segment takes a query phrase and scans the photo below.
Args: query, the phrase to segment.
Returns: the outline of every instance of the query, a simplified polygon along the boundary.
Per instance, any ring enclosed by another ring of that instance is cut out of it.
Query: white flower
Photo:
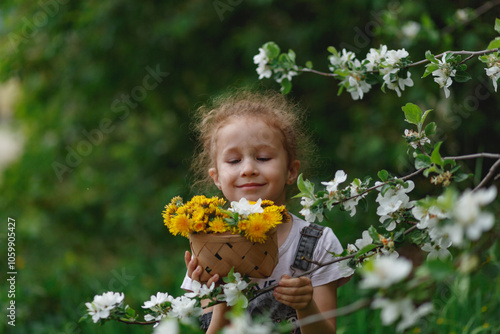
[[[451,254],[448,250],[447,248],[451,246],[452,242],[449,238],[441,237],[443,238],[438,239],[438,241],[433,244],[431,243],[426,243],[422,246],[422,250],[429,253],[427,257],[428,260],[438,259],[444,260],[449,257],[451,256]]]
[[[464,235],[471,240],[477,240],[483,232],[491,229],[494,224],[495,216],[491,213],[481,211],[482,206],[489,204],[496,198],[497,192],[496,188],[493,186],[488,189],[480,189],[474,192],[469,189],[465,190],[463,194],[459,197],[452,210],[451,217],[453,224],[446,225],[442,227],[443,232],[449,236],[454,245],[461,245],[463,241]]]
[[[197,317],[201,315],[203,311],[201,307],[196,306],[197,300],[189,298],[185,296],[181,296],[176,298],[172,301],[172,308],[167,315],[177,318],[181,320],[186,320],[190,317]]]
[[[145,314],[144,317],[145,321],[151,322],[149,321],[156,321],[157,323],[152,327],[157,327],[159,325],[159,321],[161,320],[167,316],[167,315],[162,313],[156,316],[156,317],[150,314]]]
[[[230,325],[226,327],[222,330],[222,334],[271,334],[273,329],[272,324],[258,323],[253,323],[249,313],[243,312],[235,316],[230,319],[231,321]]]
[[[420,229],[429,228],[434,228],[439,220],[444,219],[449,217],[449,214],[445,212],[441,209],[435,206],[431,206],[430,208],[425,208],[416,204],[412,209],[412,213],[415,218],[419,221],[416,226]]]
[[[347,200],[342,203],[345,210],[351,212],[350,215],[352,218],[356,213],[356,207],[359,201],[367,195],[367,193],[360,195],[359,196],[360,191],[359,186],[359,179],[355,179],[351,184],[349,188],[350,192],[350,197],[354,197],[348,200]]]
[[[356,253],[358,249],[357,247],[356,249],[356,246],[352,244],[348,244],[347,247],[348,252],[352,254],[352,253]]]
[[[411,300],[408,298],[401,299],[394,301],[384,298],[377,298],[372,302],[371,307],[374,308],[382,308],[381,316],[382,322],[385,325],[393,324],[398,318],[402,318],[396,329],[398,331],[403,331],[412,326],[422,317],[432,311],[432,304],[427,302],[416,309]]]
[[[414,21],[410,21],[408,22],[402,26],[401,31],[404,36],[409,39],[414,39],[420,30],[421,26],[420,24]]]
[[[100,318],[105,319],[109,317],[110,313],[116,306],[122,302],[124,298],[124,294],[117,293],[111,292],[107,292],[101,295],[95,295],[92,303],[86,303],[88,310],[88,312],[91,316],[95,324]]]
[[[456,70],[454,69],[452,70],[450,65],[446,61],[444,54],[441,59],[438,59],[439,67],[440,68],[432,72],[432,74],[435,78],[434,77],[434,81],[439,84],[440,87],[444,89],[445,97],[448,98],[450,94],[450,92],[448,88],[453,82],[451,78],[455,76]]]
[[[407,78],[405,79],[398,77],[396,78],[395,82],[390,82],[392,83],[387,84],[387,87],[391,89],[396,91],[398,97],[401,97],[401,91],[405,91],[405,86],[412,87],[414,84],[411,78],[411,74],[408,70],[407,74]]]
[[[338,170],[335,175],[334,179],[332,181],[326,182],[321,182],[322,184],[326,186],[326,191],[331,194],[337,191],[338,186],[339,184],[344,182],[347,178],[347,174],[342,170]]]
[[[366,82],[362,77],[361,75],[355,72],[351,72],[351,73],[348,77],[347,81],[349,84],[347,91],[352,94],[351,95],[352,99],[355,100],[362,99],[365,93],[369,92],[370,88],[371,90],[371,85]]]
[[[397,213],[401,210],[410,208],[414,203],[409,201],[409,197],[405,194],[411,192],[414,188],[414,182],[410,180],[406,182],[407,187],[398,184],[394,188],[390,188],[385,191],[384,195],[380,192],[377,197],[375,201],[379,203],[379,207],[377,209],[377,214],[382,217],[378,220],[382,223],[389,218],[393,218],[397,217],[396,213]],[[400,221],[400,219],[395,219],[385,228],[389,231],[392,231]],[[381,184],[379,181],[374,184],[377,186]],[[381,187],[378,187],[378,190],[381,191]]]
[[[355,244],[358,249],[362,249],[364,247],[373,243],[373,240],[369,234],[370,233],[366,230],[362,232],[362,238],[355,241]]]
[[[418,139],[417,141],[413,141],[409,143],[415,150],[418,146],[417,143],[421,146],[425,145],[425,143],[431,143],[430,139],[425,136],[422,137],[422,134],[414,131],[410,129],[405,129],[404,134],[405,137],[413,137],[414,139]]]
[[[332,55],[329,58],[330,62],[334,66],[329,69],[333,71],[337,68],[347,68],[349,63],[353,61],[355,57],[354,53],[350,51],[346,51],[346,49],[342,49],[341,54],[340,56]]]
[[[280,77],[275,80],[279,83],[281,83],[283,79],[287,78],[290,82],[292,79],[292,77],[297,75],[299,73],[293,70],[286,70],[279,68],[281,69],[277,69],[276,72],[282,72]],[[297,67],[294,67],[295,70],[297,70]]]
[[[390,256],[381,256],[365,263],[361,272],[363,279],[360,283],[360,287],[364,289],[377,288],[387,288],[393,284],[397,283],[406,278],[412,270],[412,262],[403,258],[398,258],[388,255]]]
[[[180,334],[178,321],[174,318],[167,318],[164,320],[162,320],[152,333],[154,334]]]
[[[174,298],[175,297],[171,296],[167,293],[158,292],[156,295],[151,295],[150,300],[145,302],[142,308],[150,309],[156,306],[161,306],[163,303],[168,302],[172,302]]]
[[[228,210],[237,213],[240,217],[244,218],[248,217],[248,215],[256,213],[261,213],[265,210],[261,207],[262,200],[260,198],[255,204],[251,204],[246,198],[241,198],[239,202],[233,201],[231,203],[231,208]]]
[[[246,308],[248,304],[248,301],[241,291],[248,287],[248,283],[241,279],[241,274],[234,272],[235,282],[223,285],[224,299],[226,301],[228,306],[234,306],[239,300],[243,301],[244,308]]]
[[[485,68],[486,73],[491,79],[496,93],[497,89],[497,82],[500,77],[500,67],[497,65],[489,68]]]
[[[266,78],[270,78],[272,74],[272,72],[269,68],[268,63],[269,59],[264,49],[260,48],[259,49],[259,54],[255,55],[253,59],[255,64],[258,64],[257,71],[259,75],[259,79]]]
[[[380,66],[384,59],[385,59],[387,51],[387,46],[385,45],[380,45],[382,46],[378,49],[371,48],[369,52],[366,56],[366,60],[369,62],[365,65],[368,71],[372,71]]]
[[[307,197],[302,197],[300,203],[303,207],[304,208],[298,212],[305,217],[303,218],[308,222],[314,222],[317,218],[319,222],[322,222],[323,218],[322,212],[320,211],[316,213],[312,213],[311,206],[314,204],[315,200]]]
[[[202,298],[211,294],[213,291],[215,287],[215,282],[212,283],[210,287],[209,287],[205,284],[202,285],[200,282],[196,281],[192,281],[192,292],[188,293],[185,294],[186,297],[191,298],[196,297],[200,297]]]
[[[404,49],[396,50],[391,50],[387,51],[386,58],[385,60],[388,65],[392,66],[396,65],[401,62],[402,59],[408,57],[409,53],[403,48]]]

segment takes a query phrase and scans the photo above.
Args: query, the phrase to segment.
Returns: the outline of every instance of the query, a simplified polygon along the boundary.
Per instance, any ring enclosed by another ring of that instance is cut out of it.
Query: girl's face
[[[218,129],[215,145],[215,168],[210,168],[209,172],[215,183],[229,201],[238,201],[243,197],[251,201],[256,201],[260,198],[270,200],[279,205],[284,205],[286,197],[286,185],[295,182],[300,164],[298,160],[292,161],[289,165],[287,154],[283,144],[281,132],[260,120],[252,118],[238,118]]]

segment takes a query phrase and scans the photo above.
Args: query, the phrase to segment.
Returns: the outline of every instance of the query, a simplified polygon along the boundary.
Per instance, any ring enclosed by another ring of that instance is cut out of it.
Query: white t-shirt
[[[253,279],[252,282],[257,282],[259,289],[278,283],[282,275],[286,274],[293,277],[301,275],[304,271],[299,269],[291,268],[291,266],[295,260],[295,256],[300,237],[300,231],[310,224],[291,214],[292,218],[291,223],[293,224],[288,237],[279,249],[279,261],[270,277],[261,279]],[[312,260],[322,264],[333,259],[332,252],[338,254],[342,253],[343,249],[339,241],[330,227],[325,227],[322,234],[317,243],[314,252]],[[338,280],[339,286],[347,282],[349,279],[339,279],[351,277],[353,270],[339,269],[338,262],[324,267],[317,270],[308,276],[311,280],[312,286],[314,287],[322,285]],[[191,279],[186,275],[180,288],[187,290],[191,290]],[[311,264],[310,269],[315,265]]]

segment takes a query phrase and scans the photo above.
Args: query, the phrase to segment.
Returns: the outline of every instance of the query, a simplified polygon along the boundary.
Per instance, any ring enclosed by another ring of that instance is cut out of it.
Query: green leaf
[[[279,56],[280,52],[281,52],[279,47],[275,42],[269,41],[271,42],[268,42],[263,45],[263,49],[265,50],[267,55],[270,58],[268,59],[273,59]]]
[[[500,37],[497,37],[491,41],[487,47],[487,49],[495,49],[500,47]]]
[[[453,166],[452,167],[456,165],[456,161],[452,159],[446,159],[444,160],[443,161],[443,167],[445,167],[447,165]]]
[[[417,169],[430,167],[432,163],[431,162],[431,158],[427,155],[423,154],[419,154],[415,159],[415,168]]]
[[[427,77],[429,75],[433,72],[439,69],[439,66],[433,63],[429,63],[431,64],[427,64],[426,67],[425,71],[422,77],[423,78]]]
[[[461,172],[453,175],[452,179],[456,182],[462,182],[468,179],[473,177],[473,174],[469,174]]]
[[[291,49],[289,49],[288,54],[289,57],[292,62],[295,63],[296,57],[296,56],[295,52]]]
[[[136,311],[134,309],[127,305],[125,309],[126,313],[126,315],[130,318],[134,318],[136,313]]]
[[[405,121],[412,124],[418,125],[421,121],[422,113],[421,109],[416,105],[412,103],[407,103],[406,105],[401,108],[404,112],[406,118]]]
[[[291,90],[292,89],[292,85],[290,81],[288,78],[284,78],[281,82],[281,91],[284,95],[288,94]]]
[[[307,61],[305,65],[307,67],[305,68],[312,69],[313,67],[313,63],[311,61]]]
[[[424,112],[423,113],[421,117],[420,123],[424,124],[422,123],[424,123],[426,118],[430,111],[432,111],[432,109],[429,109]]]
[[[435,166],[432,166],[430,167],[425,170],[424,170],[423,174],[425,177],[429,177],[428,176],[431,172],[435,172],[437,170]]]
[[[462,71],[457,71],[454,79],[458,82],[465,82],[469,81],[472,77],[468,72]]]
[[[355,258],[358,258],[363,255],[369,252],[378,246],[374,244],[369,244],[360,249],[356,254]],[[377,237],[378,239],[378,236]]]
[[[439,142],[435,144],[433,152],[431,154],[431,162],[440,166],[443,166],[443,160],[439,151],[442,142]]]
[[[379,239],[379,235],[376,229],[372,226],[371,225],[368,229],[368,232],[370,236],[374,241],[378,241]]]
[[[301,193],[302,193],[308,197],[314,198],[314,185],[308,180],[304,180],[303,178],[303,174],[300,174],[297,180],[297,186]]]
[[[427,50],[425,53],[425,55],[426,59],[430,61],[432,63],[438,64],[438,62],[434,55],[429,51],[431,50]]]
[[[500,33],[500,19],[498,18],[496,18],[495,21],[494,30],[499,33]]]
[[[383,182],[387,181],[388,177],[389,177],[389,173],[385,170],[380,170],[382,171],[379,171],[377,175],[378,175],[378,176]]]
[[[338,53],[335,47],[331,46],[330,46],[327,48],[328,52],[329,52],[334,55],[338,55]]]
[[[424,131],[426,136],[429,136],[435,134],[436,130],[436,126],[437,127],[435,122],[431,122],[425,127]]]

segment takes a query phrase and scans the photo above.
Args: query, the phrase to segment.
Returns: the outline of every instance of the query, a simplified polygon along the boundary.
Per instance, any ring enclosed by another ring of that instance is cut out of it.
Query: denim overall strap
[[[312,259],[313,253],[317,243],[322,234],[325,227],[314,223],[310,223],[310,225],[305,227],[300,231],[301,235],[297,249],[294,262],[291,267],[305,271],[309,269],[311,263],[305,259]]]

